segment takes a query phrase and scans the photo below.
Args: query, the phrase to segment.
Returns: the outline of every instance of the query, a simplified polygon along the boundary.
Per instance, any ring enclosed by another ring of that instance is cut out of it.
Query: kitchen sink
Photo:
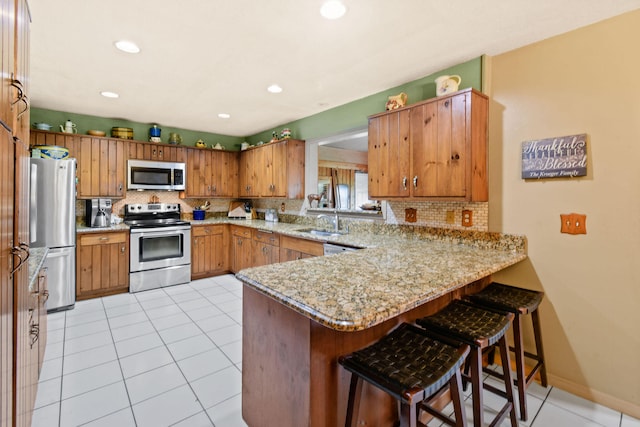
[[[339,232],[327,230],[319,229],[302,229],[296,231],[300,232],[307,233],[318,236],[332,237],[346,235],[344,234],[348,234],[344,232]]]

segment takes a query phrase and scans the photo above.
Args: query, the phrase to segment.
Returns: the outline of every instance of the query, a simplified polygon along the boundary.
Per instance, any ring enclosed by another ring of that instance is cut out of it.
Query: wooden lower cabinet
[[[192,242],[191,255],[192,259],[191,270],[191,275],[192,279],[197,279],[220,274],[229,271],[229,235],[228,226],[224,225],[198,225],[192,227]]]
[[[251,267],[253,263],[251,258],[253,258],[251,229],[246,227],[236,226],[231,226],[230,231],[232,242],[231,247],[232,251],[231,262],[232,266],[231,270],[235,273],[245,268]]]
[[[119,293],[128,292],[129,286],[129,232],[116,231],[112,232],[82,233],[78,235],[76,252],[77,276],[77,283],[76,288],[77,300],[92,298]]]
[[[253,262],[252,267],[262,266],[279,262],[279,244],[280,234],[262,230],[253,230],[252,234]]]
[[[323,243],[305,239],[300,239],[288,236],[280,236],[280,257],[279,262],[283,262],[296,260],[318,256],[322,256],[324,253]]]

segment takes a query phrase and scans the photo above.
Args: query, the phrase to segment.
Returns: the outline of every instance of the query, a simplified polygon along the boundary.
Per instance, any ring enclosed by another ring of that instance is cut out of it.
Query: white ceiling
[[[640,8],[640,0],[507,0],[397,0],[344,0],[348,10],[344,18],[331,22],[318,15],[322,0],[58,0],[29,0],[32,15],[31,64],[31,102],[37,107],[238,136],[248,136],[305,117],[430,74],[485,54],[494,55],[629,11]],[[133,40],[143,49],[136,56],[117,51],[112,44],[119,39]],[[107,99],[98,94],[105,89],[121,94],[119,99]],[[274,82],[285,89],[276,96],[265,91]],[[223,111],[232,115],[224,121],[216,116]]]

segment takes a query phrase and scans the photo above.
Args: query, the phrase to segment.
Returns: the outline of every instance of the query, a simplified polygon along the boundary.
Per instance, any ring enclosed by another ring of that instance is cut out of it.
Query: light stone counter
[[[457,289],[526,259],[524,237],[491,233],[470,233],[431,229],[423,233],[414,233],[411,228],[382,226],[368,231],[360,231],[344,236],[320,239],[367,248],[363,250],[247,269],[238,272],[237,278],[262,293],[277,300],[301,314],[323,325],[338,331],[359,331],[374,326]],[[287,234],[309,237],[292,229]]]

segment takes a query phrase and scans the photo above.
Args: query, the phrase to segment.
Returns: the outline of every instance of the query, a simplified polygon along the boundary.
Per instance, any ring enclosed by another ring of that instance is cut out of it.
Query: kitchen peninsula
[[[243,302],[243,416],[249,426],[317,426],[340,425],[344,420],[350,376],[338,366],[336,358],[372,343],[400,323],[433,313],[447,304],[451,299],[480,289],[488,283],[492,274],[526,259],[525,237],[492,233],[439,232],[420,234],[398,230],[398,233],[363,233],[359,246],[357,234],[349,235],[350,243],[366,249],[342,254],[307,259],[242,270],[236,276],[244,283]],[[394,400],[365,384],[358,420],[365,425],[392,425],[396,416]]]

